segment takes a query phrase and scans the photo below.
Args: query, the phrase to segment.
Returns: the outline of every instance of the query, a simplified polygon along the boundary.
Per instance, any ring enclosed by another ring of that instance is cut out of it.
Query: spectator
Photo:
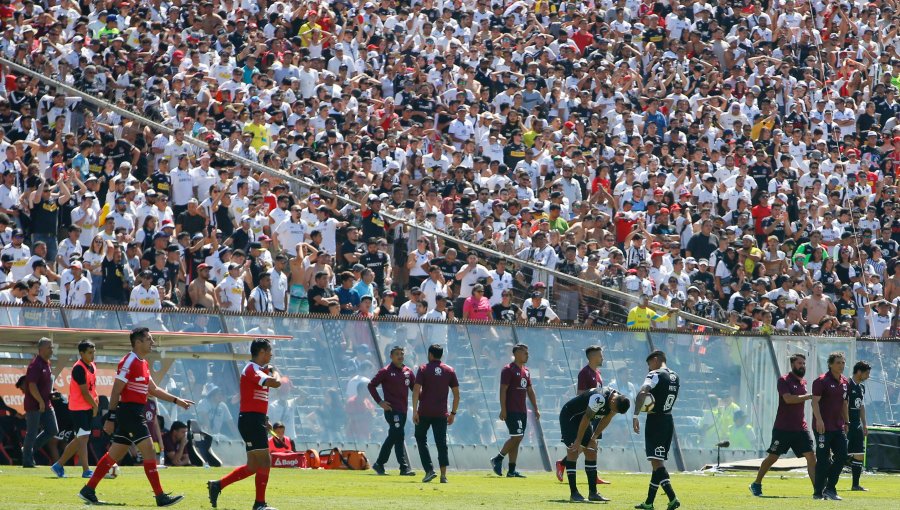
[[[484,296],[485,292],[485,286],[481,284],[475,284],[472,289],[472,295],[464,300],[462,317],[464,320],[485,321],[492,319],[492,310],[489,299]]]
[[[288,453],[296,451],[296,448],[292,439],[285,435],[286,428],[284,423],[279,422],[275,422],[272,427],[274,435],[269,438],[269,449],[271,452]]]
[[[191,466],[191,461],[187,450],[188,444],[188,428],[185,423],[176,420],[172,424],[169,430],[163,434],[163,449],[165,456],[167,466]]]

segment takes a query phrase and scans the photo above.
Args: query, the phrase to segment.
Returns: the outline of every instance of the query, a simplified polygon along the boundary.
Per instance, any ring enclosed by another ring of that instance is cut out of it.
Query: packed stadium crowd
[[[34,71],[23,74],[5,66],[0,88],[2,270],[8,275],[3,301],[48,303],[52,295],[64,306],[104,304],[154,308],[170,305],[239,311],[391,315],[433,319],[511,319],[624,325],[630,304],[607,300],[580,280],[647,295],[653,304],[764,333],[776,330],[894,335],[900,292],[893,273],[900,235],[895,178],[900,155],[898,34],[893,2],[589,1],[585,2],[518,1],[304,2],[18,2],[0,3],[2,56]],[[173,130],[169,134],[95,104],[96,97]],[[82,93],[67,93],[49,80],[69,85]],[[263,167],[301,180],[282,179]]]

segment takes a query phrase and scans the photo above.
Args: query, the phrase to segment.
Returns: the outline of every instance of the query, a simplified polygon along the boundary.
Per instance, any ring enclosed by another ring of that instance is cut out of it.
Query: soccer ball
[[[114,479],[118,477],[120,472],[120,468],[118,464],[114,464],[111,468],[110,470],[105,477],[106,478],[110,479]]]
[[[653,409],[655,404],[655,400],[652,394],[647,394],[644,400],[641,408],[641,412],[649,412]]]

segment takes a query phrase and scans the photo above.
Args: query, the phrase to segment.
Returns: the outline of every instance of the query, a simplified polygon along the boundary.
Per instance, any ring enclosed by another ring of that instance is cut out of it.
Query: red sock
[[[266,488],[269,477],[270,467],[266,466],[257,470],[255,479],[256,491],[256,502],[264,502],[265,500]]]
[[[156,460],[145,460],[143,463],[145,474],[150,483],[155,495],[159,495],[163,493],[163,490],[159,478]]]
[[[236,468],[227,475],[220,480],[221,488],[223,489],[229,485],[244,479],[252,475],[254,473],[245,465]]]
[[[99,460],[92,476],[87,484],[88,487],[95,488],[106,475],[115,463],[115,462],[107,453]]]

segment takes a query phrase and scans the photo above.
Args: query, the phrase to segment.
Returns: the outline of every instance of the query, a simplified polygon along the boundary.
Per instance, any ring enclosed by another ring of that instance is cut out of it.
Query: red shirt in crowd
[[[475,298],[475,296],[471,296],[464,301],[463,308],[464,317],[466,317],[470,320],[491,320],[492,316],[492,312],[489,299],[483,296],[480,298]]]

